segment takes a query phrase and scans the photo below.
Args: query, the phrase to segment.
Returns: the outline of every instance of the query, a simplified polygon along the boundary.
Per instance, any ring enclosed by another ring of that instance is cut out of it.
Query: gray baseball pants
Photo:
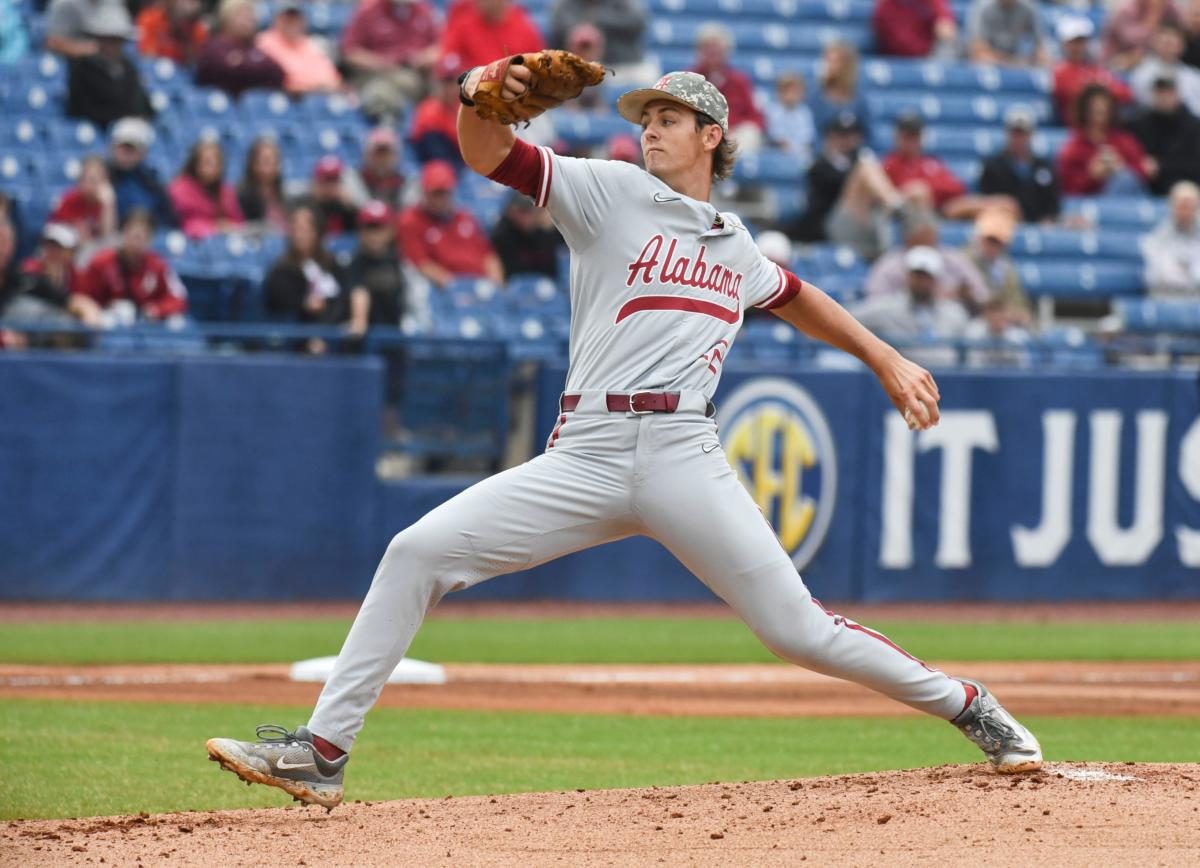
[[[308,729],[348,752],[389,675],[401,660],[428,611],[446,594],[502,574],[525,569],[591,546],[639,534],[658,540],[746,622],[761,641],[779,657],[814,671],[859,683],[922,711],[948,720],[960,714],[967,698],[961,682],[928,667],[879,634],[824,610],[812,597],[785,550],[728,463],[719,444],[715,422],[704,414],[706,399],[699,392],[683,392],[677,413],[638,415],[607,411],[603,392],[584,392],[576,410],[562,414],[546,451],[529,462],[485,479],[430,512],[391,540],[310,721]]]

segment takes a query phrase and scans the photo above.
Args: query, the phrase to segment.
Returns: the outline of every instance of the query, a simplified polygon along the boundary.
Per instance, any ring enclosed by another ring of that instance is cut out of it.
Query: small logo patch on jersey
[[[676,196],[669,196],[657,191],[653,196],[655,203],[664,203],[680,201],[682,197]]]
[[[722,401],[717,423],[728,460],[776,533],[798,569],[803,569],[817,553],[828,531],[836,500],[836,456],[833,438],[824,414],[808,392],[791,381],[780,378],[765,377],[749,380]]]
[[[720,443],[714,443],[712,444],[706,444],[701,447],[703,453],[709,454],[719,447]]]

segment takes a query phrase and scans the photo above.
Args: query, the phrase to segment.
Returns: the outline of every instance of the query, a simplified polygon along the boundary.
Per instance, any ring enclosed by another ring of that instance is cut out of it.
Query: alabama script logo
[[[650,284],[656,281],[661,284],[698,288],[714,293],[727,303],[680,296],[649,295],[639,296],[625,303],[618,311],[615,322],[619,323],[633,313],[650,310],[678,310],[711,316],[731,324],[737,323],[740,315],[740,293],[744,275],[718,263],[706,262],[706,245],[700,245],[694,260],[688,256],[676,256],[679,240],[672,238],[668,243],[663,234],[656,234],[644,245],[636,261],[628,264],[627,287]]]
[[[830,525],[836,500],[837,461],[832,434],[823,412],[808,392],[791,381],[780,378],[755,378],[743,384],[722,400],[718,418],[720,437],[728,461],[775,531],[798,570],[804,568],[818,552]]]

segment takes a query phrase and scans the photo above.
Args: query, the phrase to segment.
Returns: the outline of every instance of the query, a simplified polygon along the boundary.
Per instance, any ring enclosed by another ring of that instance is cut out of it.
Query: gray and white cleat
[[[964,683],[974,686],[978,692],[968,707],[951,722],[983,751],[996,771],[1000,773],[1011,774],[1035,771],[1041,768],[1043,761],[1040,745],[1032,733],[1012,716],[981,683],[968,679],[958,679]]]
[[[293,732],[277,725],[263,725],[256,728],[257,742],[247,742],[224,738],[212,738],[207,743],[209,758],[248,783],[258,783],[280,788],[305,804],[318,804],[330,810],[342,802],[344,769],[349,757],[345,755],[334,761],[327,760],[315,749],[310,731],[301,726]]]

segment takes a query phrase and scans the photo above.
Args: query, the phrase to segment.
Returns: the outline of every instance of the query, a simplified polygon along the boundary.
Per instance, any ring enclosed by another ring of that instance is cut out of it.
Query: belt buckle
[[[629,402],[629,408],[628,412],[635,415],[649,415],[654,413],[654,410],[643,410],[639,411],[634,408],[634,400],[639,395],[645,394],[649,395],[654,393],[651,392],[635,392],[629,394],[628,398]]]

